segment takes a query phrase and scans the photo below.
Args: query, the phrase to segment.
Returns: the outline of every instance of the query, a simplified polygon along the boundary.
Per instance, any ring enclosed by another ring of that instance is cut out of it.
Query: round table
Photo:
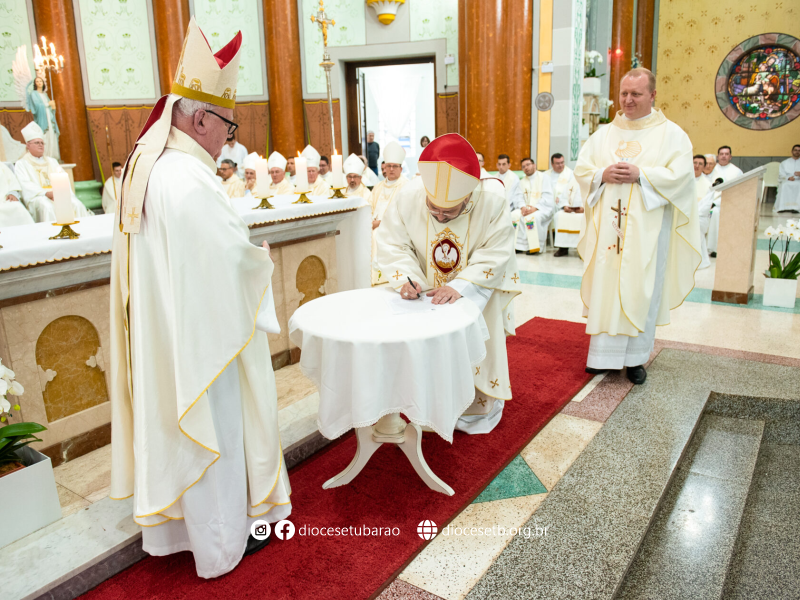
[[[458,419],[474,400],[473,368],[485,358],[489,333],[480,310],[466,298],[452,304],[433,306],[428,297],[418,300],[403,300],[393,289],[382,287],[337,293],[314,300],[298,308],[289,321],[289,337],[302,351],[300,365],[304,374],[315,383],[320,394],[319,431],[331,440],[355,427],[358,444],[356,455],[348,468],[322,485],[326,489],[347,484],[355,477],[382,443],[397,443],[430,489],[453,495],[453,490],[430,470],[422,456],[421,445],[422,426],[428,428],[450,442]],[[400,416],[400,412],[408,418],[408,424]]]

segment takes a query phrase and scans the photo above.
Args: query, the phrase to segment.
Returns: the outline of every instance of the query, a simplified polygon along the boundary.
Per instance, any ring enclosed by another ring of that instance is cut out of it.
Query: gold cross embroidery
[[[476,371],[475,375],[479,375],[480,373],[480,366],[478,366],[476,367]]]
[[[515,273],[513,277],[511,278],[514,282],[516,284],[519,280],[519,278],[517,274]]]
[[[403,276],[398,272],[400,271],[396,271],[396,274],[392,276],[397,280]]]
[[[490,381],[492,388],[496,387],[499,385],[498,380],[500,378],[496,378],[494,381]]]
[[[130,220],[130,222],[132,225],[137,217],[137,215],[136,208],[134,207],[133,206],[127,216]]]
[[[477,403],[485,407],[486,405],[486,399],[484,398],[480,398],[482,399],[477,400]]]
[[[487,271],[482,272],[486,275],[486,279],[493,275],[492,270],[492,268],[491,268]]]

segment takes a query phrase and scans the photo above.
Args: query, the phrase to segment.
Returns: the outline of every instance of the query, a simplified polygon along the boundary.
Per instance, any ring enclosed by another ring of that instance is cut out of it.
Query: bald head
[[[655,77],[650,70],[643,68],[636,68],[625,74],[620,83],[620,91],[619,104],[625,116],[629,119],[636,119],[645,117],[650,114],[656,96],[655,83]]]

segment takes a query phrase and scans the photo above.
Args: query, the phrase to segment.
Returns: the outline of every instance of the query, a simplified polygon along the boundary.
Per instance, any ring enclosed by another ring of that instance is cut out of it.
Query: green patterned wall
[[[242,30],[243,42],[239,70],[239,76],[237,92],[237,99],[246,96],[262,96],[266,94],[263,63],[261,19],[258,9],[258,0],[194,0],[194,17],[206,36],[212,48],[215,52],[234,37],[238,31]]]
[[[362,45],[366,44],[366,18],[365,14],[366,4],[363,0],[328,0],[325,4],[326,12],[337,24],[328,28],[328,46],[341,46]],[[306,64],[306,81],[307,93],[326,93],[326,82],[323,69],[318,66],[322,59],[324,49],[322,33],[318,24],[311,22],[310,16],[317,13],[319,6],[318,0],[302,0],[302,12],[300,16],[303,29],[304,45],[304,52]]]
[[[447,53],[455,56],[455,63],[447,66],[447,86],[455,86],[459,85],[458,62],[458,0],[413,0],[408,3],[410,14],[410,37],[411,41],[447,38]]]
[[[90,101],[109,100],[118,101],[155,98],[156,94],[147,0],[79,0],[83,50],[86,66],[84,76],[88,81]]]
[[[15,102],[19,100],[13,83],[12,64],[17,48],[23,44],[27,46],[31,72],[33,71],[30,31],[27,8],[25,0],[0,0],[0,102]]]

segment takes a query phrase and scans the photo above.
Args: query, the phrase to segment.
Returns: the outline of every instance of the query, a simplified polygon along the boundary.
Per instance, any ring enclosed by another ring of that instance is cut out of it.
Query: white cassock
[[[6,127],[0,125],[0,163],[5,162],[14,163],[28,151],[26,145],[14,139]]]
[[[288,178],[284,177],[282,181],[277,184],[273,182],[270,183],[269,188],[270,194],[271,196],[289,194],[293,194],[295,190],[294,186]]]
[[[35,158],[28,152],[15,164],[15,173],[22,187],[23,200],[27,208],[36,222],[44,222],[55,221],[56,217],[53,202],[45,194],[52,190],[49,176],[54,172],[64,173],[63,169],[54,158],[46,157]],[[72,199],[73,210],[76,218],[88,216],[94,214],[83,205],[73,192]]]
[[[698,209],[693,180],[692,145],[686,133],[654,108],[649,116],[631,121],[619,112],[611,124],[596,131],[581,149],[575,175],[586,198],[586,229],[578,247],[585,264],[581,292],[588,333],[592,336],[586,366],[598,369],[618,369],[646,364],[654,346],[655,326],[670,323],[669,311],[681,304],[694,286],[694,273],[700,263]],[[605,168],[619,162],[634,164],[640,169],[639,181],[632,184],[603,184],[602,175]],[[616,213],[620,198],[623,215]]]
[[[698,177],[695,177],[695,192],[698,203],[698,221],[700,232],[701,252],[701,262],[698,269],[707,269],[711,264],[708,252],[706,236],[707,235],[710,221],[711,206],[714,193],[711,189],[711,185],[708,178],[702,174]]]
[[[385,179],[379,182],[372,190],[368,199],[370,203],[372,212],[372,220],[383,221],[386,210],[400,191],[409,181],[405,176],[401,175],[396,181],[390,181]],[[379,285],[387,282],[388,275],[379,268],[377,260],[377,233],[380,227],[372,230],[372,285]]]
[[[564,248],[577,248],[585,217],[582,213],[566,213],[562,211],[566,207],[583,207],[583,201],[578,183],[575,178],[573,170],[565,166],[561,173],[556,173],[552,168],[545,173],[549,178],[554,193],[555,211],[553,218],[553,224],[556,231],[554,246]]]
[[[514,230],[509,220],[505,193],[500,183],[492,179],[482,180],[475,189],[465,211],[455,220],[442,224],[432,217],[426,208],[426,192],[420,177],[406,185],[387,209],[378,232],[378,262],[382,271],[389,274],[389,284],[398,291],[409,277],[422,287],[423,292],[448,285],[482,310],[490,338],[486,343],[487,355],[473,374],[477,397],[472,409],[458,420],[456,429],[472,434],[488,433],[500,422],[504,403],[512,398],[506,348],[506,334],[513,335],[515,331],[511,302],[520,292],[514,245]]]
[[[219,169],[223,160],[227,159],[232,160],[236,163],[237,167],[234,173],[243,177],[244,175],[243,163],[248,154],[247,149],[237,141],[232,148],[226,143],[223,147],[219,157],[217,160],[216,165]]]
[[[520,182],[519,187],[523,198],[524,206],[532,206],[538,210],[526,216],[522,216],[520,208],[516,207],[512,208],[511,217],[516,230],[516,249],[522,251],[536,252],[545,247],[548,227],[555,211],[553,193],[550,180],[544,173],[537,171],[533,175],[524,177]]]
[[[331,183],[332,175],[332,171],[329,170],[328,172],[323,175],[321,174],[318,176],[328,182],[329,184]]]
[[[707,248],[709,252],[716,253],[718,244],[720,217],[721,206],[720,201],[721,193],[715,194],[715,206],[712,210],[709,225],[707,237]],[[717,164],[710,175],[712,185],[719,177],[726,183],[743,175],[743,171],[731,163],[724,166]]]
[[[349,187],[345,190],[345,195],[348,197],[361,197],[367,200],[370,198],[371,192],[362,182],[354,190]]]
[[[271,522],[286,518],[291,512],[289,481],[284,464],[278,425],[276,387],[266,332],[278,332],[270,283],[274,266],[267,251],[250,243],[249,232],[215,176],[215,162],[193,139],[172,127],[166,147],[150,173],[138,234],[123,234],[115,226],[111,278],[111,300],[112,498],[133,497],[134,522],[142,526],[143,550],[156,556],[191,550],[199,577],[216,577],[233,569],[243,557],[251,523],[258,517]]]
[[[33,224],[34,222],[30,214],[21,201],[21,186],[12,170],[0,161],[0,228],[21,225]],[[10,195],[14,196],[17,200],[13,201],[6,199]]]
[[[111,177],[107,178],[104,184],[102,195],[102,207],[105,214],[116,213],[117,200],[121,189],[122,178],[117,178],[112,175]]]
[[[503,182],[505,189],[505,193],[510,211],[523,205],[524,200],[519,189],[520,183],[520,179],[514,172],[509,169],[505,174],[499,175],[498,173],[497,178]]]
[[[791,211],[800,211],[800,174],[800,159],[795,159],[791,157],[780,164],[779,173],[779,187],[774,209],[774,212]],[[789,177],[793,177],[795,181],[789,181]]]

